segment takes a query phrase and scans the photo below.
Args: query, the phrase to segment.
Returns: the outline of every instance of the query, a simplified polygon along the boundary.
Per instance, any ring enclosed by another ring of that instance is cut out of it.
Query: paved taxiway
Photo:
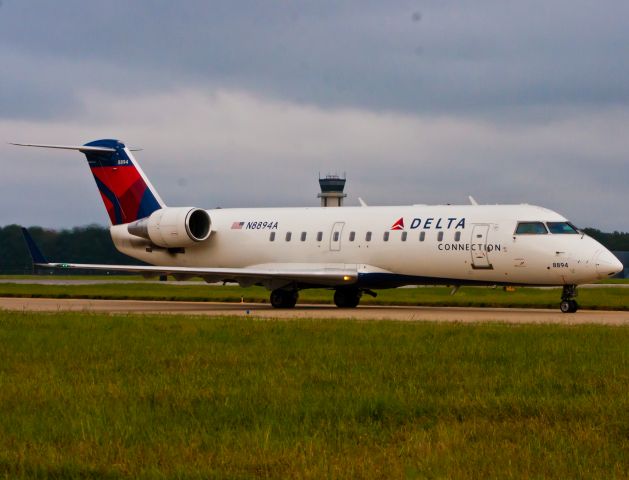
[[[448,307],[415,307],[361,306],[356,309],[341,309],[327,305],[299,305],[294,309],[286,310],[276,309],[264,304],[215,303],[211,302],[192,302],[113,300],[24,298],[0,298],[0,309],[8,310],[46,312],[73,311],[77,312],[128,313],[150,313],[218,316],[222,315],[285,319],[304,318],[329,318],[371,320],[427,321],[472,323],[479,322],[530,323],[548,323],[572,325],[581,324],[621,325],[629,326],[629,312],[581,310],[575,314],[562,314],[558,310],[542,309],[472,308]]]

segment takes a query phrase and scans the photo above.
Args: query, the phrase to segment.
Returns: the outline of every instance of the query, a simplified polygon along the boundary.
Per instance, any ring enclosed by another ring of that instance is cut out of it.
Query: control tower
[[[319,178],[319,181],[321,192],[318,196],[321,200],[321,207],[341,207],[343,203],[343,199],[348,195],[343,193],[344,187],[346,182],[346,178],[341,178],[337,175],[328,175],[324,178]]]

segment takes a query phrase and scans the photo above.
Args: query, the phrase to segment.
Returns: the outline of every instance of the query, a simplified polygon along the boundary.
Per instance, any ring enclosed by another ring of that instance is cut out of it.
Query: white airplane
[[[534,286],[563,286],[560,307],[562,312],[575,312],[578,307],[575,297],[577,285],[613,276],[623,269],[621,262],[601,244],[581,232],[562,216],[548,209],[530,205],[450,205],[420,205],[383,207],[202,209],[191,207],[167,207],[141,169],[130,149],[117,140],[96,140],[82,146],[19,144],[14,145],[76,150],[85,154],[111,221],[110,232],[116,248],[123,253],[151,265],[144,266],[58,263],[48,263],[25,230],[27,241],[35,264],[41,267],[136,272],[146,276],[171,275],[179,280],[201,277],[208,282],[235,282],[242,286],[261,285],[271,291],[270,302],[276,308],[295,307],[300,289],[321,287],[335,289],[334,302],[339,307],[356,307],[363,293],[374,295],[373,289],[423,284],[467,285]]]

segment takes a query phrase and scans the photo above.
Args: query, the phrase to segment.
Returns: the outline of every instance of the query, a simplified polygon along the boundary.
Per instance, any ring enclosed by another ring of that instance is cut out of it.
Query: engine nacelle
[[[205,210],[191,207],[182,207],[170,208],[166,207],[155,211],[149,217],[138,220],[128,225],[127,229],[130,234],[150,240],[155,245],[166,248],[177,248],[190,246],[207,239],[211,232],[211,220],[209,215]]]

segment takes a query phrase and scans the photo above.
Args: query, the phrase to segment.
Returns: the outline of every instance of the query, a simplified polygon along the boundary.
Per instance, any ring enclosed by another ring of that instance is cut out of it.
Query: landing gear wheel
[[[298,294],[297,290],[276,289],[271,292],[270,299],[271,305],[276,308],[292,308],[296,305],[298,298]]]
[[[575,299],[577,293],[576,289],[576,285],[564,285],[562,293],[562,300],[560,304],[560,308],[561,312],[566,313],[575,313],[578,309],[578,304]]]
[[[578,309],[578,304],[576,300],[570,299],[566,299],[568,300],[563,300],[560,304],[560,310],[564,313],[575,313]]]
[[[362,293],[359,289],[355,288],[339,288],[335,290],[334,298],[334,302],[337,307],[342,308],[355,308],[359,304]]]

